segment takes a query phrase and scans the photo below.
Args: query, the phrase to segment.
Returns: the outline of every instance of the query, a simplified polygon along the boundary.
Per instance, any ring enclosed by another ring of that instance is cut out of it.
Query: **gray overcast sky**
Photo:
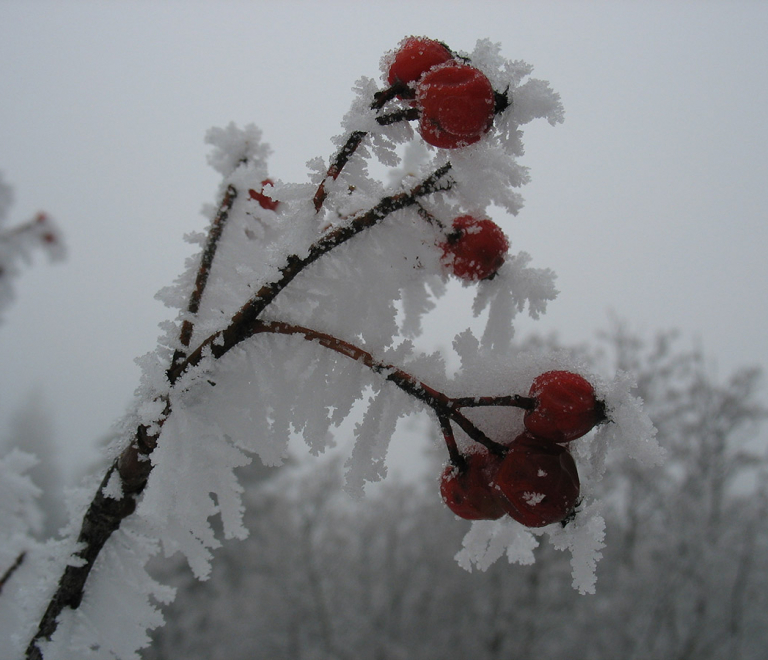
[[[567,122],[554,128],[543,122],[527,129],[525,164],[531,167],[532,183],[523,189],[526,206],[517,218],[498,218],[517,249],[531,252],[534,265],[555,269],[561,294],[542,321],[521,323],[521,330],[557,330],[565,341],[585,340],[606,324],[609,309],[643,331],[677,327],[714,357],[721,376],[740,364],[768,364],[766,291],[768,194],[766,159],[768,152],[768,4],[757,2],[448,2],[20,2],[0,0],[0,169],[17,194],[9,223],[16,224],[43,208],[59,221],[70,249],[66,263],[47,267],[40,258],[17,282],[17,298],[0,329],[0,434],[8,417],[36,384],[44,390],[70,467],[78,463],[121,414],[139,380],[134,358],[154,349],[158,323],[173,314],[152,298],[157,290],[173,281],[191,250],[181,235],[204,227],[200,205],[214,202],[218,175],[206,165],[203,136],[210,126],[256,123],[274,150],[271,171],[285,181],[306,181],[305,161],[332,153],[330,141],[351,101],[351,86],[359,76],[377,77],[380,56],[408,34],[425,34],[467,51],[483,36],[501,43],[506,57],[525,60],[562,95]],[[458,295],[443,313],[463,330],[470,309]]]

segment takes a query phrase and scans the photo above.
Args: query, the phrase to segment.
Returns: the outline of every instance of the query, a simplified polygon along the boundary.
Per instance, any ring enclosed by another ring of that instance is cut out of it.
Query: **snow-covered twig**
[[[13,563],[3,574],[0,578],[0,594],[3,588],[6,583],[18,569],[22,564],[24,560],[26,555],[26,551],[22,551],[17,557]]]
[[[367,132],[358,130],[351,133],[342,148],[338,151],[329,167],[325,178],[320,184],[313,198],[313,203],[316,211],[320,210],[326,198],[325,179],[330,178],[335,180],[341,172],[362,141],[366,137]],[[400,121],[416,119],[419,115],[417,108],[408,108],[385,115],[376,117],[376,121],[383,127]],[[397,83],[374,95],[374,100],[369,107],[373,110],[378,111],[390,100],[406,89],[404,85]]]
[[[200,302],[204,293],[217,247],[232,206],[237,196],[237,189],[232,185],[228,185],[215,218],[208,233],[206,243],[202,254],[194,289],[190,297],[187,309],[189,317],[184,320],[180,333],[179,340],[182,346],[188,347],[191,339],[194,327],[193,318],[199,311]],[[171,367],[175,367],[184,357],[182,350],[177,350],[174,354]]]
[[[473,440],[481,444],[493,452],[503,454],[507,451],[506,447],[490,438],[459,411],[466,400],[452,398],[444,393],[431,387],[400,368],[377,360],[372,354],[359,347],[331,335],[296,325],[277,321],[263,322],[259,321],[252,325],[253,334],[264,333],[298,335],[359,362],[392,383],[411,396],[424,403],[432,409],[440,420],[452,419]],[[503,397],[507,405],[519,407],[514,397]],[[486,405],[503,405],[498,402]],[[488,401],[494,397],[486,397]]]
[[[451,164],[447,163],[436,170],[409,191],[385,197],[369,211],[358,215],[348,224],[340,227],[326,234],[310,248],[306,256],[291,255],[286,260],[287,264],[280,269],[280,278],[262,287],[253,298],[246,303],[233,318],[228,327],[204,340],[186,359],[168,372],[169,381],[172,385],[189,367],[197,365],[208,350],[217,359],[249,336],[251,325],[280,292],[284,290],[293,279],[307,267],[329,252],[395,212],[415,204],[419,198],[441,191],[450,189],[452,183],[446,176],[451,168]]]

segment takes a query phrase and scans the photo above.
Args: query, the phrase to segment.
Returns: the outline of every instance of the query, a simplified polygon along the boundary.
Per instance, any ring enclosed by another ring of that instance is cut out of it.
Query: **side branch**
[[[203,293],[206,287],[211,267],[219,241],[233,204],[237,196],[237,191],[233,185],[228,185],[216,216],[209,231],[206,244],[203,251],[195,283],[195,287],[190,297],[187,309],[188,315],[193,316],[198,312]],[[182,346],[188,347],[190,342],[193,330],[193,321],[188,317],[182,324],[179,338]],[[180,350],[176,350],[172,360],[172,367],[184,359],[184,353]]]
[[[10,566],[0,578],[0,593],[7,582],[13,575],[17,569],[21,566],[24,560],[26,555],[26,551],[22,551],[17,557],[13,564]]]
[[[336,155],[327,172],[324,180],[320,183],[313,199],[315,210],[319,211],[328,195],[325,189],[325,182],[329,177],[335,180],[339,175],[366,135],[367,131],[354,131],[349,136],[345,144]],[[419,115],[419,110],[415,108],[407,108],[385,115],[376,117],[376,121],[383,127],[400,121],[417,119]],[[370,107],[374,110],[378,111],[390,100],[400,93],[407,91],[407,87],[401,83],[397,83],[387,89],[376,93]]]
[[[508,450],[502,445],[492,440],[460,412],[458,401],[420,381],[399,367],[381,362],[364,349],[331,335],[300,326],[278,321],[255,321],[251,327],[252,334],[267,333],[290,335],[298,335],[361,363],[408,394],[421,401],[433,409],[442,425],[444,420],[452,419],[473,440],[483,445],[494,453],[504,454]]]
[[[217,359],[225,354],[242,341],[252,335],[252,325],[263,311],[276,297],[300,272],[326,254],[363,231],[373,226],[394,212],[415,204],[419,198],[451,187],[451,181],[440,182],[451,169],[451,164],[447,163],[438,169],[409,192],[405,192],[383,198],[379,203],[367,212],[357,216],[351,223],[328,233],[312,245],[306,257],[301,258],[295,255],[288,257],[287,263],[280,271],[280,276],[276,281],[262,287],[252,299],[235,314],[227,328],[209,337],[184,360],[169,370],[168,376],[172,386],[187,368],[196,366],[208,351]]]
[[[328,169],[325,179],[321,182],[317,190],[313,199],[315,210],[319,211],[327,195],[325,188],[325,180],[330,177],[335,180],[339,175],[351,156],[352,156],[362,141],[367,134],[365,131],[354,131],[350,135],[345,144],[335,157],[333,162]]]

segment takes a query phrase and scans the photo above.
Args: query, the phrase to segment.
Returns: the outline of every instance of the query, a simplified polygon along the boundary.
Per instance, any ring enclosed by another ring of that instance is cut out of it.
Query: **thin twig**
[[[298,335],[348,357],[364,365],[405,392],[429,406],[435,412],[439,419],[452,419],[473,440],[483,445],[493,453],[504,454],[508,450],[502,445],[492,440],[460,412],[456,400],[420,381],[399,367],[379,361],[364,349],[331,335],[301,326],[277,321],[256,321],[250,328],[252,334],[267,333],[290,335]]]
[[[418,119],[420,116],[420,110],[414,106],[410,108],[404,108],[386,115],[381,116],[376,118],[377,123],[382,126],[390,125],[402,121],[409,121]]]
[[[420,204],[417,203],[417,211],[418,215],[429,223],[437,226],[445,232],[446,228],[445,224]]]
[[[374,100],[371,105],[371,108],[375,110],[381,109],[387,102],[399,95],[404,98],[413,98],[415,95],[413,89],[406,84],[398,80],[394,84],[387,88],[379,91],[374,94]]]
[[[536,399],[519,395],[506,395],[503,396],[465,397],[454,399],[454,403],[460,407],[475,407],[498,406],[515,407],[527,410],[533,410],[536,406]]]
[[[465,470],[467,462],[465,458],[460,452],[450,423],[450,419],[442,415],[438,415],[438,420],[449,455],[450,463],[461,471]]]
[[[21,565],[24,560],[26,555],[26,551],[22,551],[17,557],[13,564],[7,569],[0,579],[0,594],[4,586],[7,582]]]
[[[346,142],[336,155],[328,169],[325,177],[318,187],[313,199],[315,210],[319,211],[327,196],[325,185],[328,178],[336,180],[347,163],[368,133],[365,131],[354,131],[349,136]],[[390,125],[402,121],[417,119],[420,111],[416,108],[405,108],[389,114],[376,117],[376,121],[382,126]],[[375,94],[371,109],[378,111],[387,102],[403,91],[402,84],[396,84],[387,89]]]
[[[319,185],[313,199],[315,211],[319,211],[328,195],[325,189],[325,183],[328,178],[336,179],[339,175],[351,156],[352,156],[362,141],[367,134],[365,131],[354,131],[350,135],[345,144],[337,154],[327,171],[326,175]]]
[[[194,289],[191,293],[187,309],[188,316],[184,321],[181,328],[179,338],[181,345],[185,348],[189,346],[194,326],[192,317],[198,313],[201,300],[206,287],[210,271],[219,241],[233,204],[237,196],[237,189],[231,183],[226,190],[216,216],[213,221],[208,233],[206,244],[203,250]],[[172,368],[184,358],[185,352],[178,348],[174,353],[171,364]]]

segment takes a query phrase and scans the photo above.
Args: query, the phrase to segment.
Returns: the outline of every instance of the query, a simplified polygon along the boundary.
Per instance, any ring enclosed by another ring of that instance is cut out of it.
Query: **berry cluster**
[[[419,110],[419,132],[427,143],[439,148],[454,149],[472,144],[480,140],[491,128],[495,113],[509,105],[505,95],[497,94],[485,74],[464,60],[456,57],[444,43],[421,37],[411,37],[403,41],[395,55],[388,72],[388,82],[397,89],[399,98],[413,98],[415,107]]]
[[[442,42],[422,37],[409,37],[401,43],[389,65],[387,78],[390,88],[381,98],[409,99],[418,116],[420,133],[425,142],[439,148],[454,149],[472,144],[480,140],[491,128],[495,114],[510,105],[507,96],[494,91],[488,77],[464,58],[459,58]],[[449,272],[462,279],[473,281],[493,278],[503,263],[509,244],[502,230],[489,219],[465,215],[454,219],[451,228],[444,227],[445,240],[437,244],[443,253],[442,262]]]
[[[458,453],[449,428],[446,437],[452,460],[441,475],[440,490],[442,499],[455,514],[469,520],[494,520],[508,515],[525,526],[538,527],[568,520],[577,505],[580,489],[579,477],[573,457],[563,444],[585,435],[597,424],[606,420],[604,404],[596,398],[593,388],[582,376],[568,371],[551,371],[540,375],[533,382],[528,397],[517,397],[514,404],[527,408],[524,418],[525,431],[496,451],[484,449],[463,455]]]
[[[459,453],[448,420],[441,420],[452,461],[442,474],[440,490],[443,500],[455,514],[468,519],[497,519],[507,514],[530,528],[567,520],[579,498],[580,484],[575,462],[564,444],[584,435],[605,418],[604,405],[596,399],[592,386],[579,375],[564,371],[550,371],[534,379],[528,397],[511,397],[511,405],[525,406],[524,432],[505,444],[489,443],[485,448],[463,455]],[[381,104],[394,97],[406,100],[412,105],[408,118],[418,118],[418,129],[423,141],[437,148],[456,149],[476,143],[491,129],[495,115],[510,104],[507,93],[496,92],[485,74],[464,58],[458,57],[442,42],[422,37],[409,37],[402,42],[389,63],[387,78],[390,88],[378,98]],[[510,243],[502,230],[490,219],[465,215],[454,218],[449,228],[422,209],[422,214],[442,229],[443,239],[436,244],[442,252],[441,261],[448,272],[468,282],[494,278],[504,261]]]

